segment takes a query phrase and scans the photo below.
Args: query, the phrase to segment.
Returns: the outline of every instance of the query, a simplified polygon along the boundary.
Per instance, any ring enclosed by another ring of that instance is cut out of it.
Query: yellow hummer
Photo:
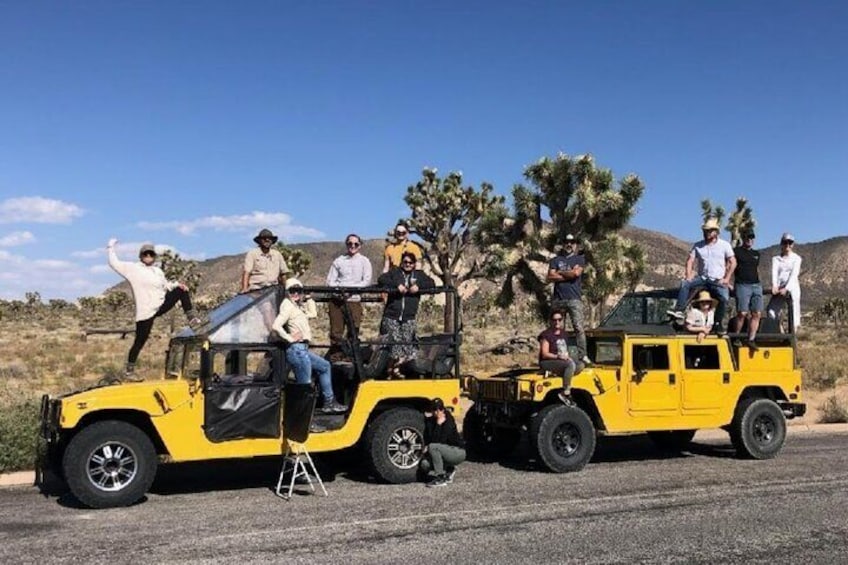
[[[142,497],[153,482],[158,463],[280,455],[284,435],[282,413],[287,387],[293,382],[285,355],[286,344],[272,336],[271,327],[283,298],[283,290],[275,286],[237,296],[210,312],[206,324],[196,332],[187,327],[170,340],[163,378],[138,383],[104,382],[95,387],[52,398],[45,394],[41,407],[41,435],[46,443],[46,464],[52,464],[63,476],[73,494],[85,505],[98,508],[130,505]],[[331,364],[335,396],[349,407],[345,414],[314,414],[312,423],[323,431],[310,433],[305,445],[310,452],[328,452],[359,445],[374,477],[390,483],[415,481],[423,443],[423,411],[433,398],[441,398],[446,406],[459,409],[460,332],[427,334],[426,330],[442,326],[444,311],[438,312],[438,324],[430,323],[415,338],[418,356],[389,372],[389,347],[394,344],[384,338],[362,339],[355,328],[344,296],[358,294],[363,302],[380,302],[384,288],[304,287],[318,303],[335,300],[344,307],[347,327],[346,358]],[[440,304],[453,304],[454,328],[458,328],[459,298],[454,289],[444,287],[420,291],[441,299],[421,298],[437,309]],[[312,344],[312,348],[326,350],[330,344]]]
[[[627,294],[596,329],[587,332],[587,348],[592,365],[579,371],[571,380],[570,393],[564,390],[563,379],[535,368],[515,369],[484,378],[464,377],[463,388],[475,405],[465,415],[464,432],[469,448],[484,454],[502,454],[514,447],[525,430],[539,463],[552,472],[578,471],[592,459],[597,435],[620,435],[646,432],[660,448],[678,450],[685,448],[699,428],[723,428],[740,455],[762,460],[777,455],[785,440],[787,418],[803,416],[806,407],[801,401],[801,373],[797,365],[792,319],[786,324],[790,333],[782,333],[776,321],[764,319],[757,337],[758,349],[750,348],[738,340],[745,335],[709,335],[699,343],[695,335],[676,329],[665,312],[673,306],[677,290],[660,290]]]

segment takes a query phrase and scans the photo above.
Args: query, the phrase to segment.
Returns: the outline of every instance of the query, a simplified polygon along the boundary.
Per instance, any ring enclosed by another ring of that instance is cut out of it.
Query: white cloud
[[[120,277],[114,273],[92,273],[89,268],[70,261],[58,259],[33,259],[0,250],[0,299],[22,299],[26,292],[36,291],[40,293],[43,299],[58,298],[73,300],[81,296],[98,295],[110,286],[120,281]]]
[[[76,205],[58,200],[39,197],[20,197],[18,198],[10,198],[0,202],[0,223],[30,223],[69,224],[74,218],[81,217],[84,213],[83,209]]]
[[[291,216],[283,212],[271,213],[255,211],[249,214],[226,216],[209,216],[193,220],[160,222],[141,222],[137,225],[143,229],[154,230],[173,230],[183,235],[193,235],[196,231],[203,230],[241,232],[251,232],[264,228],[268,228],[284,239],[299,236],[313,238],[323,237],[324,233],[316,229],[293,224]]]
[[[0,247],[12,247],[34,242],[36,241],[35,235],[28,231],[14,231],[0,238]]]

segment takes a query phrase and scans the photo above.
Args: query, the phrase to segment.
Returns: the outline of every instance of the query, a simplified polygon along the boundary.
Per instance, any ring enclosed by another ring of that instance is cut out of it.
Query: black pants
[[[178,287],[167,292],[164,301],[155,314],[150,318],[136,322],[135,338],[128,355],[128,364],[135,364],[141,350],[148,340],[155,318],[163,315],[168,312],[179,302],[184,312],[187,313],[193,309],[189,292]]]

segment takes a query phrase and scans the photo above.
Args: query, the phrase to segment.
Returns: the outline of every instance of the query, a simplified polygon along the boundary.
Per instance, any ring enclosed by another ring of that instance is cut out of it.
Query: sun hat
[[[781,243],[787,242],[794,243],[795,239],[793,235],[788,232],[786,232],[782,234],[781,239]]]
[[[718,230],[720,231],[720,226],[718,221],[715,217],[707,218],[701,227],[703,231]]]
[[[278,237],[271,232],[270,230],[266,229],[262,229],[257,236],[253,238],[254,242],[258,244],[264,238],[272,238],[272,243],[276,243],[278,241]]]
[[[696,304],[707,301],[711,302],[714,308],[718,304],[718,300],[714,298],[710,295],[709,291],[705,290],[701,290],[697,295],[692,301],[692,304]]]
[[[756,237],[755,233],[752,229],[742,230],[741,236],[743,240],[750,239],[755,239]]]
[[[139,257],[143,256],[146,253],[151,252],[155,255],[157,255],[154,244],[144,244],[140,247],[139,252]]]
[[[564,239],[565,244],[566,243],[579,243],[579,238],[578,238],[572,234],[567,234]]]
[[[294,278],[290,278],[286,280],[285,285],[285,290],[289,290],[294,287],[298,287],[302,288],[303,284],[298,279]]]

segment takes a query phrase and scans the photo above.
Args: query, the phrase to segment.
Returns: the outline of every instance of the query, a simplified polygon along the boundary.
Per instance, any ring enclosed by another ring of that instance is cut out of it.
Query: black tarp
[[[215,383],[205,390],[205,434],[210,441],[217,442],[229,440],[249,438],[280,438],[280,388],[276,385],[254,385]]]

